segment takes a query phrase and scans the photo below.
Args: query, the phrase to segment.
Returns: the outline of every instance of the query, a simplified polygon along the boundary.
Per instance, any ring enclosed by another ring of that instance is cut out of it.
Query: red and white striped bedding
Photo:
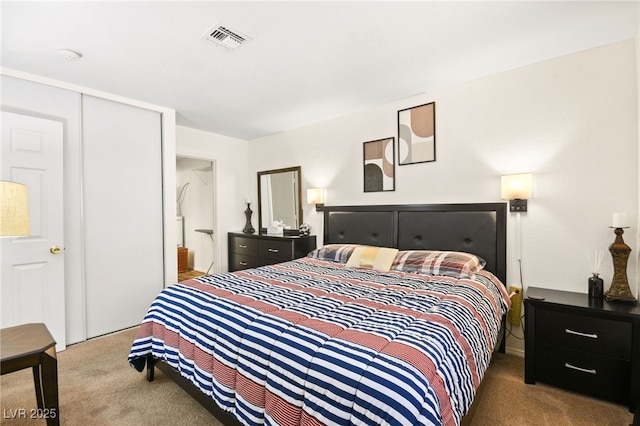
[[[191,280],[167,288],[160,293],[149,309],[131,349],[129,361],[141,371],[149,354],[166,362],[246,425],[307,425],[336,424],[405,425],[458,424],[472,402],[477,388],[489,364],[503,315],[511,305],[503,285],[490,272],[480,271],[473,278],[457,279],[452,277],[346,268],[344,264],[309,257],[285,263]]]

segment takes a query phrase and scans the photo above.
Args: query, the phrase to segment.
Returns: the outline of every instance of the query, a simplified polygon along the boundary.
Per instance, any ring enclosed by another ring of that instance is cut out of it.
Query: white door
[[[0,238],[0,291],[1,307],[0,324],[2,328],[25,323],[44,322],[57,342],[56,350],[64,350],[66,345],[65,330],[64,248],[63,209],[63,126],[61,122],[6,112],[2,112],[1,137],[0,179],[26,184],[28,192],[30,227],[30,237]]]
[[[85,289],[87,324],[87,337],[91,338],[140,324],[154,298],[164,287],[164,258],[162,186],[162,159],[161,118],[160,113],[99,98],[83,95],[82,109],[83,119],[83,188]]]

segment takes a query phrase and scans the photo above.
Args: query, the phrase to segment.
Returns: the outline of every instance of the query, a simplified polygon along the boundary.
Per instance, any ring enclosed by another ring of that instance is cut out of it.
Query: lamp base
[[[245,226],[243,230],[243,233],[248,234],[253,234],[255,231],[251,223],[251,217],[253,212],[250,208],[250,203],[247,203],[247,207],[244,213],[245,213],[246,218],[246,222]]]
[[[624,302],[636,305],[638,304],[638,300],[634,297],[632,295],[620,294],[611,294],[610,292],[606,292],[604,296],[606,301],[611,302]]]
[[[637,300],[633,295],[630,289],[626,273],[627,263],[631,249],[624,241],[622,237],[624,232],[623,228],[615,228],[614,232],[616,236],[614,243],[610,245],[609,250],[612,256],[614,271],[613,279],[609,290],[604,293],[605,300],[615,302],[628,302],[633,304],[637,304]]]

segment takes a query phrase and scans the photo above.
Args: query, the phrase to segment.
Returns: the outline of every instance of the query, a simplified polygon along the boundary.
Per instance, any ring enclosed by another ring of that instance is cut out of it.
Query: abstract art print
[[[363,143],[364,175],[364,192],[395,191],[395,137],[387,138]]]
[[[404,165],[425,162],[430,162],[435,161],[435,102],[426,104],[398,111],[398,148],[399,164]]]

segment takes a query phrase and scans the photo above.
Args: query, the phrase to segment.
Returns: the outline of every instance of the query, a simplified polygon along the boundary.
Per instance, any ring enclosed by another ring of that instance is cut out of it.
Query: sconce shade
[[[533,198],[533,174],[529,173],[524,174],[519,174],[505,175],[501,176],[501,198],[506,200],[523,199],[528,199]]]
[[[324,204],[324,190],[321,188],[312,188],[307,190],[307,203],[310,204]]]
[[[5,181],[0,181],[0,237],[7,236],[26,236],[30,235],[29,216],[27,198],[27,187],[22,184]]]

